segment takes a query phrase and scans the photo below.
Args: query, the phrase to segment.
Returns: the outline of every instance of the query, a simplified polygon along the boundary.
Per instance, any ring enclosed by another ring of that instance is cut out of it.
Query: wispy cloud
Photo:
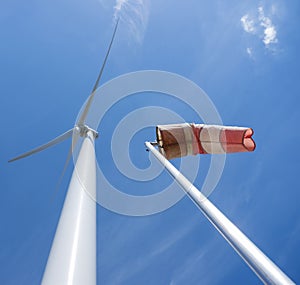
[[[149,15],[150,7],[150,0],[116,0],[114,8],[114,20],[119,19],[125,23],[130,33],[135,39],[138,43],[142,43],[144,36],[145,31],[147,27]]]
[[[122,236],[122,242],[118,241],[115,250],[116,254],[121,256],[119,258],[122,265],[121,267],[118,263],[115,268],[110,268],[111,278],[109,284],[127,284],[131,278],[140,273],[143,272],[158,259],[164,256],[165,253],[178,243],[180,243],[195,227],[199,226],[199,217],[194,217],[180,227],[177,227],[169,231],[167,236],[162,239],[158,238],[152,243],[148,245],[149,249],[143,252],[148,254],[136,255],[130,248],[130,252],[125,252],[128,250],[128,246],[124,246],[129,243],[138,243],[138,238],[137,232],[141,232],[146,231],[148,227],[153,227],[151,220],[139,225],[134,231],[128,231],[125,236]],[[118,229],[121,233],[123,228],[130,228],[130,224],[123,223]],[[115,239],[120,239],[117,235],[113,234],[114,238],[110,242]],[[129,262],[126,263],[121,259],[125,259]]]
[[[172,232],[164,239],[159,242],[156,247],[153,251],[150,257],[154,257],[158,255],[162,254],[169,249],[175,244],[182,239],[188,234],[189,234],[194,227],[198,225],[199,225],[198,218],[191,219],[183,226],[178,230]]]
[[[195,249],[196,250],[179,263],[175,271],[170,285],[183,284],[220,284],[222,279],[227,274],[223,272],[232,270],[236,266],[236,262],[238,262],[238,259],[232,260],[232,256],[228,256],[228,247],[224,246],[224,243],[220,243],[216,232],[213,238]],[[193,277],[193,273],[197,270],[198,271],[202,271],[202,274]],[[213,276],[205,272],[214,272]]]
[[[240,20],[243,30],[247,33],[254,35],[261,40],[265,47],[268,49],[274,48],[274,44],[278,43],[277,30],[270,17],[271,16],[266,16],[266,14],[263,6],[258,6],[257,11],[256,9],[255,15],[248,13],[242,16]],[[245,50],[250,57],[253,57],[253,49],[249,47]],[[275,14],[275,6],[272,7],[270,14],[273,15]]]

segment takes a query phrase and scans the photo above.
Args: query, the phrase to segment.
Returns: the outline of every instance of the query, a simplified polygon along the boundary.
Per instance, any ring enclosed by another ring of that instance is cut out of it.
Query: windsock
[[[156,128],[157,141],[160,151],[168,160],[189,155],[206,154],[234,153],[235,152],[245,152],[254,151],[255,147],[255,143],[252,138],[253,132],[252,128],[227,126],[183,123],[184,124],[158,125]]]

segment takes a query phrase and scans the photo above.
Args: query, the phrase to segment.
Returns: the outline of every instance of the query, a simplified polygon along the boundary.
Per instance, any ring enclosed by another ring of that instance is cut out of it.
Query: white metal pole
[[[94,135],[92,131],[88,131],[84,139],[69,186],[67,194],[56,232],[48,259],[42,282],[43,285],[63,284],[66,285],[81,285],[83,284],[96,285],[96,203],[89,195],[84,188],[88,188],[89,193],[96,194],[96,169],[94,143]]]
[[[145,142],[146,146],[175,179],[193,201],[200,209],[207,218],[248,265],[265,284],[296,284],[279,268],[247,237],[217,208],[186,178],[149,142]]]

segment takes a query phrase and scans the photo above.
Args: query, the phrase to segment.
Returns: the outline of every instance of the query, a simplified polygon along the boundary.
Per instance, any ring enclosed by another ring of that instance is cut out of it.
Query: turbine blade
[[[73,153],[72,148],[72,144],[71,144],[69,149],[66,161],[64,165],[64,167],[61,174],[56,186],[55,193],[54,191],[53,198],[51,200],[53,201],[55,197],[56,197],[61,184],[62,180],[64,176],[68,166]]]
[[[118,19],[115,26],[111,40],[104,60],[101,68],[94,86],[91,93],[89,97],[86,105],[82,114],[80,118],[79,117],[78,125],[84,125],[85,121],[86,118],[92,102],[95,94],[95,92],[99,84],[104,69],[110,52],[115,36],[119,22],[119,19]]]
[[[64,166],[64,167],[61,174],[58,182],[56,188],[56,193],[61,183],[67,168],[70,161],[73,153],[73,149],[75,149],[77,142],[79,138],[79,134],[75,133],[74,137],[73,138],[74,141],[71,143],[66,160]]]
[[[116,23],[111,40],[103,63],[100,71],[94,86],[92,92],[93,94],[94,92],[94,90],[95,92],[99,84],[103,71],[105,66],[111,49],[115,36],[119,22],[119,18],[116,22]]]
[[[24,158],[33,154],[41,151],[45,149],[61,142],[72,136],[73,132],[73,129],[71,129],[69,130],[63,134],[55,138],[49,142],[38,147],[32,150],[18,156],[9,160],[8,162],[11,162]]]

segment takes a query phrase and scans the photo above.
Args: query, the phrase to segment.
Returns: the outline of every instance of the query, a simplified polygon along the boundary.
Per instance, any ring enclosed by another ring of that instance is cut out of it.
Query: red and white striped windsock
[[[225,126],[182,123],[184,124],[160,125],[156,127],[157,141],[160,147],[160,151],[168,160],[188,155],[205,154],[231,153],[236,152],[244,152],[253,151],[255,148],[255,143],[252,138],[253,132],[252,128]]]

